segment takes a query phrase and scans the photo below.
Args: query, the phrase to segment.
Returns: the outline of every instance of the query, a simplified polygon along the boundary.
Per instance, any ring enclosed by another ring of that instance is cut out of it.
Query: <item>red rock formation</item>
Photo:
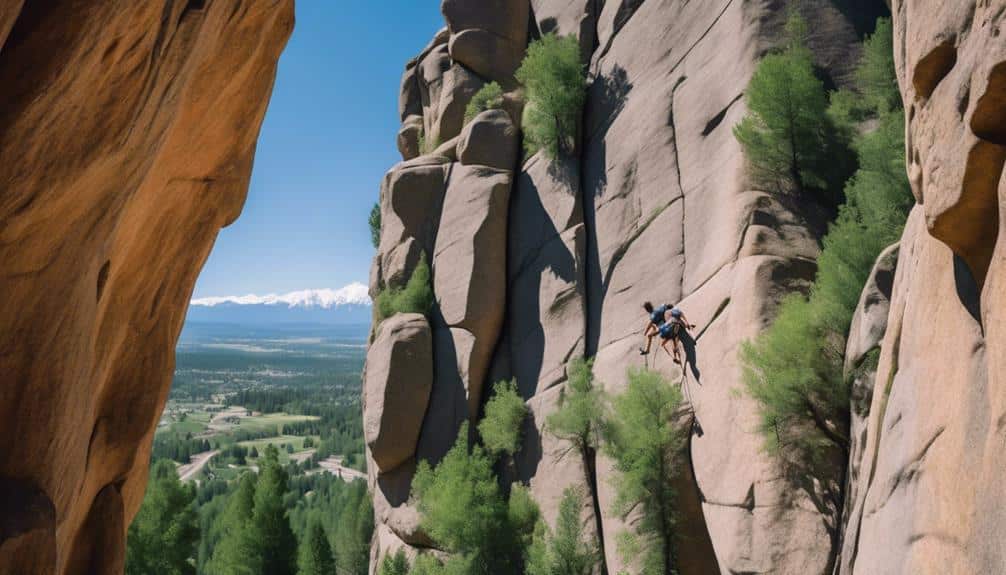
[[[292,1],[246,2],[235,0],[59,2],[7,2],[0,10],[0,245],[0,438],[0,506],[0,573],[118,573],[122,568],[125,529],[142,500],[152,437],[171,382],[174,348],[195,280],[220,228],[238,217],[246,193],[258,131],[270,95],[277,59],[293,26]]]

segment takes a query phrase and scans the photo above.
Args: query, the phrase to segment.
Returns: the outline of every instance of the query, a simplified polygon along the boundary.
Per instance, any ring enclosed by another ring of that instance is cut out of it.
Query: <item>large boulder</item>
[[[382,183],[381,200],[382,225],[381,240],[378,249],[380,274],[375,289],[388,285],[399,286],[406,282],[424,251],[429,261],[432,256],[440,215],[446,189],[446,182],[449,166],[434,157],[424,156],[414,160],[398,164],[387,173]]]
[[[0,445],[0,486],[16,482],[19,490],[3,490],[3,527],[0,531],[0,573],[122,573],[125,532],[144,496],[153,436],[172,381],[174,350],[195,281],[221,227],[235,221],[244,204],[259,130],[273,84],[277,60],[293,27],[293,1],[251,2],[220,0],[212,2],[5,2],[0,10],[0,110],[0,181],[4,182],[0,213],[0,302],[0,435],[9,439]]]
[[[507,112],[499,109],[491,109],[480,113],[464,127],[457,145],[458,160],[464,165],[481,165],[504,170],[513,170],[516,164],[519,144],[517,136],[517,129]]]
[[[428,322],[422,314],[395,314],[382,322],[368,351],[363,395],[364,437],[374,461],[381,473],[392,470],[414,454],[424,413],[429,400],[433,379],[432,336]]]
[[[421,149],[424,128],[423,117],[416,113],[405,118],[401,127],[397,135],[397,145],[403,160],[411,160],[419,156],[425,151]]]
[[[489,0],[478,2],[467,0],[443,0],[441,10],[451,32],[449,50],[451,58],[467,67],[484,78],[508,85],[513,82],[512,76],[522,59],[527,40],[527,30],[529,18],[529,5],[527,0]]]

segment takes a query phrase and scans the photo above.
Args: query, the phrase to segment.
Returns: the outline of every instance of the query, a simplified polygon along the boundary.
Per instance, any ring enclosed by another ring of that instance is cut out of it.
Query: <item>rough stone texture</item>
[[[478,3],[467,0],[442,0],[441,9],[451,33],[449,51],[452,58],[489,81],[496,81],[509,86],[513,81],[512,76],[522,59],[526,43],[529,8],[528,0],[486,0]]]
[[[531,0],[531,8],[537,28],[534,32],[539,36],[550,33],[554,33],[563,36],[572,34],[576,36],[580,42],[584,63],[589,62],[592,53],[596,45],[596,22],[598,12],[603,4],[602,0]]]
[[[578,183],[579,163],[574,157],[552,162],[541,154],[537,154],[526,163],[519,176],[510,208],[511,213],[508,240],[508,309],[520,311],[509,315],[506,343],[500,349],[508,354],[510,377],[515,378],[523,394],[531,396],[565,380],[565,365],[570,358],[584,356],[586,318],[584,280],[586,241],[581,194]]]
[[[418,157],[423,152],[420,149],[420,138],[423,134],[424,127],[423,123],[423,119],[421,115],[411,115],[403,120],[403,124],[398,133],[397,140],[398,149],[403,159],[407,161]]]
[[[462,165],[482,165],[504,170],[513,170],[517,160],[517,129],[506,110],[492,109],[480,113],[464,127],[457,145],[457,156]]]
[[[858,521],[849,528],[849,520],[854,502],[858,499],[862,476],[862,457],[867,438],[867,424],[876,378],[877,362],[879,358],[880,346],[885,336],[900,245],[894,244],[883,251],[878,257],[862,292],[850,327],[845,354],[844,378],[850,383],[850,447],[845,489],[842,529],[842,537],[855,539],[858,535]],[[840,572],[849,572],[852,549],[848,546],[842,546]]]
[[[896,61],[907,113],[907,155],[913,191],[919,201],[904,231],[867,428],[867,438],[843,551],[843,573],[963,574],[1000,572],[1006,561],[1002,533],[1006,526],[1006,512],[1001,504],[1006,495],[1001,472],[1006,462],[1002,433],[1006,416],[1006,338],[1002,308],[1006,297],[1006,240],[999,226],[1006,204],[1006,181],[1002,172],[1006,153],[1006,49],[1002,34],[1006,21],[1006,3],[998,0],[982,2],[893,1]]]
[[[272,87],[277,59],[293,26],[293,2],[208,2],[5,2],[0,12],[0,178],[4,190],[0,204],[0,374],[0,435],[9,439],[0,446],[0,481],[15,481],[34,496],[13,500],[4,490],[5,517],[32,517],[36,508],[49,509],[41,518],[20,521],[0,538],[0,573],[122,573],[125,529],[142,501],[154,428],[168,394],[174,363],[174,348],[194,282],[220,228],[237,218],[244,202],[258,131]]]
[[[572,356],[594,356],[597,379],[612,392],[623,389],[627,367],[648,365],[677,382],[683,377],[666,356],[639,357],[644,300],[679,302],[698,328],[684,392],[697,417],[679,477],[681,528],[689,540],[682,557],[681,573],[742,573],[821,574],[829,571],[837,555],[840,510],[821,505],[817,486],[794,487],[761,448],[752,401],[735,392],[742,385],[738,346],[770,324],[780,299],[795,290],[809,289],[825,218],[807,203],[770,195],[749,185],[741,150],[730,129],[744,114],[743,92],[759,58],[776,45],[786,14],[782,3],[769,1],[595,0],[532,0],[523,21],[499,12],[509,1],[446,0],[442,6],[451,34],[446,53],[438,45],[417,63],[426,127],[454,125],[443,114],[448,72],[459,67],[488,81],[510,64],[493,47],[479,48],[484,29],[514,40],[509,31],[530,22],[530,37],[550,32],[577,34],[590,72],[581,143],[575,155],[553,160],[533,155],[511,176],[503,250],[490,258],[467,255],[471,245],[487,249],[476,231],[482,212],[461,206],[485,194],[482,177],[463,184],[462,170],[513,167],[493,146],[500,130],[479,120],[459,131],[458,162],[427,155],[419,160],[444,166],[447,185],[442,211],[424,221],[435,222],[434,289],[439,305],[432,317],[435,379],[416,456],[436,461],[453,442],[460,423],[477,415],[480,401],[475,395],[486,383],[514,377],[533,414],[526,423],[524,449],[514,460],[517,478],[527,482],[550,522],[565,486],[589,486],[596,473],[596,491],[584,503],[583,524],[602,540],[610,574],[626,568],[614,544],[626,521],[612,513],[611,461],[569,455],[542,427],[566,381],[565,364]],[[871,21],[883,4],[864,0],[808,0],[802,9],[810,21],[812,51],[827,80],[847,86],[864,18]],[[381,244],[382,259],[374,277],[388,276],[386,258],[396,250],[417,250],[394,229]],[[471,312],[497,306],[502,294],[504,314],[474,330]],[[505,257],[505,282],[478,277],[483,268],[497,270],[497,257]],[[463,258],[440,251],[448,238],[465,241]],[[470,220],[444,231],[454,209]],[[378,523],[402,524],[379,510]],[[449,91],[464,99],[465,89],[456,82]]]
[[[826,521],[833,521],[838,510],[817,510],[812,501],[820,494],[792,487],[761,449],[752,401],[734,392],[742,384],[737,350],[740,342],[757,334],[773,317],[776,302],[790,290],[805,288],[813,275],[820,227],[816,215],[804,206],[780,201],[749,187],[744,174],[744,159],[730,129],[745,113],[741,96],[760,54],[773,43],[782,13],[765,3],[648,1],[643,3],[606,2],[598,23],[599,46],[591,62],[594,79],[588,94],[582,180],[587,241],[587,353],[596,356],[595,373],[614,392],[624,386],[626,368],[644,363],[637,353],[644,316],[639,306],[645,300],[679,302],[697,328],[696,372],[689,371],[687,389],[704,434],[692,437],[690,454],[703,511],[688,520],[705,523],[721,572],[823,573],[828,568],[833,542]],[[602,478],[599,489],[609,573],[624,567],[611,543],[624,524],[610,513],[612,492]],[[648,364],[677,380],[681,372],[658,350]],[[599,457],[598,477],[610,475],[610,463]],[[635,9],[618,25],[617,11]]]
[[[376,337],[368,351],[363,395],[364,437],[377,468],[383,473],[393,469],[414,455],[422,421],[429,398],[433,380],[432,347],[432,335],[426,318],[420,314],[398,314],[380,323]]]
[[[491,355],[501,329],[504,315],[505,295],[507,211],[512,173],[480,166],[458,166],[451,173],[432,262],[437,311],[434,327],[435,380],[433,392],[421,439],[419,455],[437,462],[452,445],[459,425],[477,414]]]

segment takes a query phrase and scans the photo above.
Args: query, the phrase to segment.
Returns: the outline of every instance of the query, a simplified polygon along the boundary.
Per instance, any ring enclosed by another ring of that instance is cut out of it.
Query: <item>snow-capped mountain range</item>
[[[348,324],[369,322],[371,301],[366,286],[358,281],[338,289],[309,289],[280,294],[202,297],[191,300],[187,321],[252,324],[296,323]]]

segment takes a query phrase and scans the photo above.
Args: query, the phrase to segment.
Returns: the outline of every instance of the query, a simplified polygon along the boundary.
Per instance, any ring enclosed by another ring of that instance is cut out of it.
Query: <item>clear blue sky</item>
[[[353,281],[367,282],[372,254],[367,217],[378,196],[380,181],[387,169],[400,160],[394,140],[399,126],[397,107],[399,83],[406,61],[418,53],[443,24],[438,0],[296,0],[296,26],[280,61],[277,79],[260,136],[248,198],[240,218],[221,233],[196,286],[194,297],[277,292],[326,287],[337,288]]]

